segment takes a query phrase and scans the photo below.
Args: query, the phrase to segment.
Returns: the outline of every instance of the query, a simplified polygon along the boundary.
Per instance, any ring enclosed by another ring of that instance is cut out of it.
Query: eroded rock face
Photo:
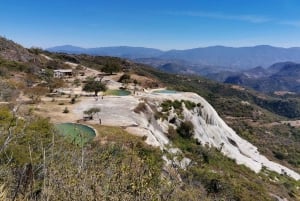
[[[243,139],[222,120],[212,106],[204,99],[198,95],[193,93],[179,93],[175,94],[147,95],[146,102],[153,104],[159,107],[159,104],[165,100],[188,100],[200,106],[189,111],[183,104],[183,121],[191,121],[194,126],[194,137],[202,144],[206,144],[218,148],[225,155],[235,160],[237,164],[242,164],[248,167],[252,170],[258,173],[263,167],[276,172],[280,174],[284,173],[297,180],[300,180],[300,175],[294,171],[279,164],[271,161],[259,153],[256,147],[247,141]],[[154,139],[155,143],[151,141],[145,141],[151,144],[163,147],[170,142],[165,135],[168,131],[168,127],[174,124],[170,120],[174,119],[174,111],[169,112],[168,120],[156,119],[151,117],[154,111],[148,106],[149,111],[140,115],[140,117],[146,121],[140,124],[143,125],[147,128],[149,132],[147,136]]]

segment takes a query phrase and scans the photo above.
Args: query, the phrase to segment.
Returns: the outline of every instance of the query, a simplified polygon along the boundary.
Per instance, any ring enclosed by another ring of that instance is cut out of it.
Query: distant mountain
[[[294,65],[296,63],[292,62],[278,62],[280,63],[276,63],[272,65],[269,67],[268,67],[267,71],[271,74],[277,73],[278,72],[286,66],[290,65]]]
[[[160,56],[163,52],[160,50],[152,48],[136,47],[123,46],[111,47],[88,48],[83,48],[69,45],[63,45],[65,46],[60,46],[49,48],[46,50],[53,52],[61,52],[74,54],[82,54],[80,53],[94,55],[108,56],[112,56],[126,58],[130,58],[130,59],[154,57]]]
[[[261,68],[257,69],[252,69],[253,75],[249,74],[248,71],[243,72],[237,75],[233,75],[228,77],[224,82],[227,83],[236,84],[249,87],[262,92],[273,93],[277,91],[282,91],[289,92],[300,93],[300,64],[289,62],[285,62],[281,63],[277,63],[273,65],[266,69]],[[257,75],[259,76],[252,76]]]
[[[143,62],[144,60],[148,65],[151,60],[151,63],[160,63],[160,66],[169,63],[173,60],[177,60],[184,61],[188,66],[193,65],[194,67],[193,71],[197,72],[198,66],[202,67],[205,66],[218,67],[222,70],[243,70],[252,68],[258,66],[267,67],[275,63],[288,61],[295,62],[300,62],[300,48],[283,48],[264,45],[249,47],[242,47],[238,48],[221,46],[216,46],[183,50],[178,50],[162,51],[157,49],[140,47],[130,47],[126,46],[114,47],[86,48],[88,49],[68,45],[66,46],[60,46],[47,49],[49,51],[55,52],[76,53],[82,53],[94,55],[114,56],[132,59],[137,59]]]
[[[54,52],[66,53],[77,54],[84,53],[88,50],[84,48],[83,48],[70,45],[65,45],[61,46],[58,46],[46,49],[49,51]]]
[[[227,68],[230,67],[236,69],[247,69],[252,68],[256,66],[261,66],[265,67],[269,66],[274,63],[286,61],[300,62],[300,48],[281,48],[269,46],[261,45],[263,46],[248,47],[234,48],[230,47],[218,46],[203,48],[199,48],[187,50],[178,50],[168,51],[159,58],[165,58],[169,59],[172,58],[183,59],[194,63],[215,66],[222,66]]]

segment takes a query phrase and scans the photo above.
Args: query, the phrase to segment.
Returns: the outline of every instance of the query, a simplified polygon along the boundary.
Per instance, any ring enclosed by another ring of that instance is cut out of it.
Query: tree
[[[128,74],[124,74],[119,78],[118,82],[119,82],[123,83],[123,87],[126,89],[128,86],[128,85],[131,81],[130,75]]]
[[[37,103],[41,101],[41,96],[45,95],[47,92],[48,91],[47,88],[39,86],[34,86],[36,87],[29,87],[24,90],[24,92],[32,101],[32,103]]]
[[[82,90],[85,91],[90,92],[94,92],[96,97],[98,94],[98,92],[102,91],[106,91],[107,88],[105,84],[100,82],[101,81],[89,80],[88,80],[84,86]]]
[[[85,114],[89,116],[89,119],[93,119],[93,117],[94,115],[99,113],[101,111],[99,107],[95,107],[91,108],[83,112]]]
[[[42,73],[41,73],[40,77],[43,81],[43,85],[42,83],[41,86],[44,86],[48,87],[50,93],[53,92],[54,89],[63,87],[65,86],[65,82],[62,79],[56,78],[53,77],[53,70],[47,69]]]
[[[129,74],[124,74],[119,78],[118,82],[124,83],[128,83],[132,80],[131,79]]]
[[[102,71],[106,73],[113,74],[115,72],[119,72],[121,69],[119,65],[120,64],[118,64],[114,62],[110,61],[106,63],[102,69]]]

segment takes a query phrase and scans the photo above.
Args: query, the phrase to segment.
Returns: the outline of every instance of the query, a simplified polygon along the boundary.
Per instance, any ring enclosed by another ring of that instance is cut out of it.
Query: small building
[[[52,75],[56,78],[60,78],[71,77],[73,76],[73,72],[72,69],[56,69],[58,70],[54,70],[53,72],[54,74]]]

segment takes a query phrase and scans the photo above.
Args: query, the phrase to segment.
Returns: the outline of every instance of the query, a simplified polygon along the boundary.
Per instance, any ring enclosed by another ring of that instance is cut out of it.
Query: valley
[[[7,87],[1,89],[1,97],[6,104],[1,106],[2,134],[1,142],[6,151],[1,151],[2,157],[9,153],[13,160],[3,157],[0,168],[3,174],[11,171],[4,164],[11,164],[22,171],[28,170],[26,164],[32,164],[38,173],[40,164],[50,172],[43,176],[47,184],[35,183],[35,189],[49,189],[43,191],[42,196],[58,199],[51,191],[66,193],[69,201],[73,199],[68,193],[73,189],[68,177],[76,177],[87,179],[88,183],[79,184],[84,188],[83,195],[92,197],[96,195],[116,197],[126,195],[129,201],[139,194],[144,199],[158,199],[175,200],[189,194],[189,200],[219,198],[240,200],[268,200],[278,196],[295,200],[299,198],[299,146],[298,129],[290,122],[288,110],[296,110],[296,106],[279,98],[277,99],[286,109],[282,110],[272,106],[273,97],[234,85],[225,85],[196,76],[167,74],[145,65],[114,57],[63,54],[34,49],[27,50],[11,44],[10,51],[20,52],[18,48],[28,55],[28,60],[17,60],[13,57],[2,58],[3,83]],[[66,122],[80,123],[94,128],[97,134],[94,140],[81,147],[58,135],[55,130],[50,129],[51,125]],[[106,174],[98,177],[106,181],[111,191],[105,191],[106,187],[97,180],[89,179],[94,174],[95,163],[104,163],[106,157],[111,158],[109,168],[100,165],[95,168]],[[71,76],[56,78],[50,72],[61,69],[76,72]],[[46,143],[49,148],[44,157],[51,161],[46,167],[38,156],[46,150],[36,143]],[[23,187],[17,191],[12,189],[8,191],[17,193],[21,200],[22,192],[32,191],[23,183]],[[36,126],[18,134],[24,121]],[[54,157],[54,151],[56,156],[65,162],[69,172],[63,171],[60,163]],[[118,185],[113,183],[121,180],[110,180],[115,176],[105,171],[113,171],[123,181]],[[66,184],[58,191],[53,177]],[[131,181],[129,175],[138,175],[145,180]],[[98,89],[86,87],[90,84],[102,83],[106,86],[98,85]],[[98,189],[91,194],[90,184],[96,185]],[[9,173],[5,180],[19,179]],[[31,155],[31,146],[35,147],[34,163]],[[11,132],[24,137],[18,138],[10,138]],[[137,182],[138,187],[129,187],[129,182]],[[16,121],[16,127],[10,127],[9,121]],[[100,159],[94,153],[100,148]],[[69,161],[63,156],[72,156],[73,160]],[[42,182],[37,175],[31,179]],[[19,118],[10,120],[12,114]],[[138,165],[139,169],[134,169],[132,164]],[[111,194],[123,188],[127,190]],[[103,67],[110,67],[106,73]],[[22,144],[24,140],[31,145]],[[67,174],[68,178],[64,178],[62,174]],[[214,187],[215,182],[221,187]],[[298,117],[297,109],[294,118]],[[63,155],[61,147],[66,151]],[[104,149],[111,150],[108,154]],[[165,93],[158,92],[165,89]]]

